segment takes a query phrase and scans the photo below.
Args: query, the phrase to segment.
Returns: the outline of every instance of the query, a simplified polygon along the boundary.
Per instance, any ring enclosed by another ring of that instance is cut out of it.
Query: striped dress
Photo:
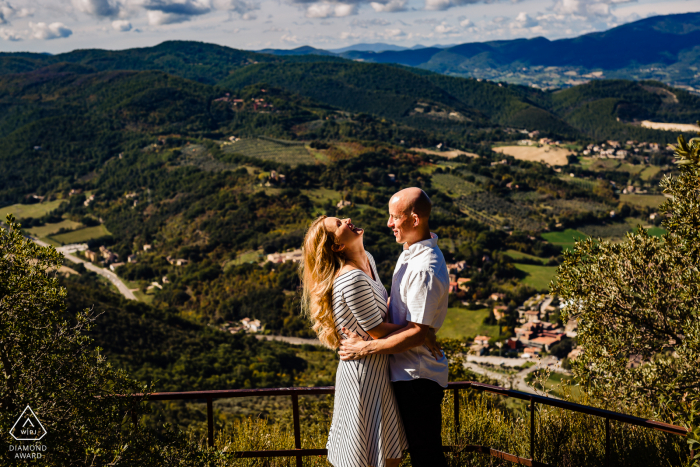
[[[337,371],[335,397],[333,417],[327,444],[329,462],[335,467],[385,467],[385,459],[400,458],[403,450],[409,448],[390,381],[389,355],[374,354],[355,361],[340,361]],[[342,274],[333,283],[333,306],[336,328],[341,337],[346,337],[341,331],[342,326],[357,333],[365,340],[372,340],[367,331],[382,323],[387,313],[387,292],[382,284],[358,269]],[[373,257],[367,253],[374,277],[379,278]]]

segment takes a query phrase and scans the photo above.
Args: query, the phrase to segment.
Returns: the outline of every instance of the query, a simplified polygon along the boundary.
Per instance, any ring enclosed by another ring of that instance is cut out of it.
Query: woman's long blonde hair
[[[333,284],[335,277],[345,264],[345,259],[342,253],[333,251],[332,247],[336,242],[335,235],[325,229],[324,220],[328,217],[324,215],[313,221],[305,236],[303,246],[303,258],[299,268],[299,274],[301,278],[303,290],[302,299],[302,310],[309,318],[313,324],[312,327],[322,344],[331,349],[338,349],[340,337],[335,326],[332,304]]]

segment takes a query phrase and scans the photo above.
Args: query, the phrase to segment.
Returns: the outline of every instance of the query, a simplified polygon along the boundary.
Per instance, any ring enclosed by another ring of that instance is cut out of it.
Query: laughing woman
[[[380,339],[403,327],[385,322],[387,314],[387,293],[379,278],[373,257],[363,247],[363,229],[354,226],[351,220],[322,216],[313,222],[304,239],[303,256],[300,272],[303,284],[303,307],[310,317],[315,331],[323,345],[337,350],[341,338],[347,337],[342,328],[359,334],[365,340]],[[361,359],[352,361],[340,361],[337,371],[334,410],[327,446],[329,462],[335,467],[397,467],[401,461],[402,451],[408,447],[406,437],[397,407],[390,380],[388,355],[373,354]]]

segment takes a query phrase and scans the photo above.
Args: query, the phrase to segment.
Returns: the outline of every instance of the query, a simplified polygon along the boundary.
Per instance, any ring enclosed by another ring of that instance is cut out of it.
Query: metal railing
[[[487,454],[493,457],[531,467],[550,467],[546,464],[536,461],[535,443],[536,405],[541,404],[590,415],[605,419],[606,440],[605,445],[605,464],[610,465],[611,440],[610,425],[611,420],[686,437],[688,432],[686,428],[665,423],[543,396],[476,382],[450,382],[447,389],[454,392],[454,410],[455,442],[460,431],[460,423],[459,390],[470,389],[514,398],[529,402],[530,422],[530,458],[523,458],[516,455],[496,450],[489,447],[476,445],[456,446],[444,446],[444,452],[475,452]],[[154,393],[146,395],[134,393],[134,397],[146,397],[147,401],[186,400],[205,400],[207,405],[208,445],[214,447],[214,430],[213,399],[252,397],[291,396],[292,405],[295,449],[255,451],[239,451],[232,454],[235,458],[295,457],[297,467],[302,467],[302,456],[327,456],[327,449],[301,449],[301,434],[298,399],[300,395],[321,395],[334,394],[335,389],[332,385],[325,387],[312,387],[224,390]],[[132,412],[134,426],[138,423],[136,413]]]

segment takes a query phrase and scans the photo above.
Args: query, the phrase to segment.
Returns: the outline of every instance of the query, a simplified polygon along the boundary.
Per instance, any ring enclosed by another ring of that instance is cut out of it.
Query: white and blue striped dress
[[[385,459],[400,458],[403,450],[409,448],[391,384],[388,355],[374,354],[355,361],[340,361],[336,377],[334,411],[327,444],[329,462],[335,467],[385,467]],[[360,335],[365,340],[372,340],[367,331],[382,323],[387,313],[387,293],[382,283],[358,269],[340,275],[333,283],[333,306],[336,328],[341,337],[346,337],[341,330],[343,326]],[[378,275],[373,257],[367,253],[374,277],[378,279]]]

